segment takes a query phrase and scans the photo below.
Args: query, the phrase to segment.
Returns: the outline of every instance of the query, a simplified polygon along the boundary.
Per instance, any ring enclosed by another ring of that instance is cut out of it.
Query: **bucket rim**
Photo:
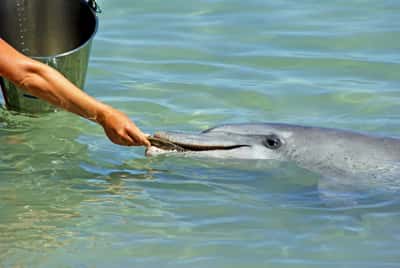
[[[78,51],[89,44],[93,39],[97,32],[98,31],[99,23],[98,17],[94,11],[89,7],[91,13],[95,20],[95,26],[93,31],[90,35],[88,39],[80,45],[75,48],[71,50],[66,51],[58,54],[46,56],[38,56],[30,55],[28,56],[34,59],[41,60],[42,60],[58,58],[64,57],[74,53]]]

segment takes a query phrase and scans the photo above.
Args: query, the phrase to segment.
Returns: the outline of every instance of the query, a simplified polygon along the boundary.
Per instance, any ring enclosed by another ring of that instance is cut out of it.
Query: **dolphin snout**
[[[217,135],[197,134],[191,134],[168,132],[158,132],[148,139],[154,147],[167,151],[181,152],[190,151],[201,151],[224,150],[228,150],[235,149],[241,147],[250,147],[246,144],[237,143],[233,141],[226,139],[226,135]]]

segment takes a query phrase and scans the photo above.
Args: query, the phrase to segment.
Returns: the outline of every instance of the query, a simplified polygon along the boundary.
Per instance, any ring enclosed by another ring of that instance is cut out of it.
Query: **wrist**
[[[104,126],[107,119],[112,113],[113,108],[104,104],[102,104],[100,108],[100,109],[97,110],[95,118],[95,122],[96,122],[101,125]]]

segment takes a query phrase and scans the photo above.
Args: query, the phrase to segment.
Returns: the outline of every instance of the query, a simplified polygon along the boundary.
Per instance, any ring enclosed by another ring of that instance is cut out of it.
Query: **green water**
[[[386,267],[400,267],[400,200],[394,197],[362,195],[363,202],[337,207],[327,206],[319,196],[317,186],[319,176],[285,163],[198,160],[165,157],[145,159],[142,148],[125,148],[111,144],[97,125],[63,112],[37,118],[18,115],[0,110],[0,267]],[[93,48],[86,91],[97,98],[124,111],[147,133],[163,130],[199,131],[216,124],[232,122],[271,121],[346,128],[400,137],[400,3],[394,0],[308,1],[215,0],[195,1],[168,1],[150,0],[139,2],[125,0],[99,1],[103,11]]]

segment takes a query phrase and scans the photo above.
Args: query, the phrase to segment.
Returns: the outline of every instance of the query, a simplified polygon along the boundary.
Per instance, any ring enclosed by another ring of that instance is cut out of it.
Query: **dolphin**
[[[227,124],[211,128],[199,133],[161,132],[155,133],[150,139],[152,145],[146,152],[146,156],[168,155],[173,154],[194,157],[205,157],[239,159],[262,159],[294,162],[298,166],[330,178],[322,183],[327,187],[331,187],[341,185],[341,189],[345,190],[348,185],[361,185],[372,187],[379,185],[384,185],[391,189],[400,190],[400,138],[386,137],[351,131],[338,129],[277,123],[245,123],[243,124]]]

